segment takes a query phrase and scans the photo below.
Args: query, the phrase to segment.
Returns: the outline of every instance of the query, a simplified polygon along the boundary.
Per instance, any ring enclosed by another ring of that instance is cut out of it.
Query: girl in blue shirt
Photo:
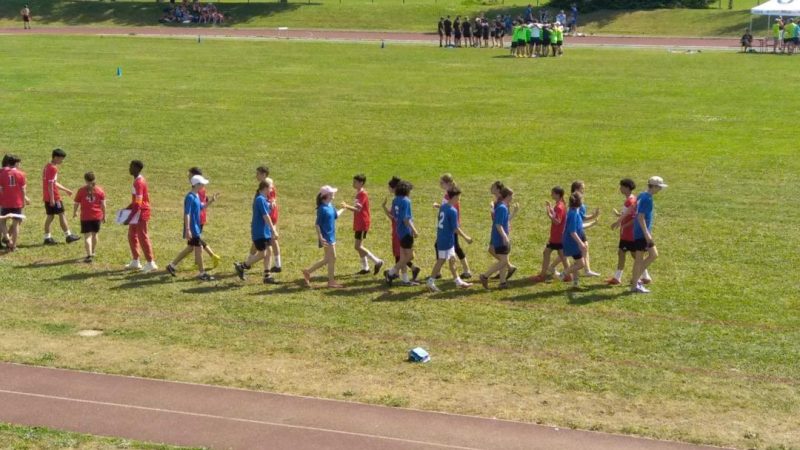
[[[312,288],[311,281],[311,274],[324,266],[327,266],[328,276],[327,288],[342,288],[343,286],[335,281],[335,269],[336,253],[335,249],[336,237],[335,228],[337,218],[344,210],[336,210],[332,203],[338,189],[327,185],[321,187],[316,199],[317,211],[317,216],[315,224],[320,248],[324,248],[324,253],[323,258],[302,271],[305,284],[308,288]]]
[[[575,262],[559,276],[563,280],[567,280],[572,279],[573,287],[578,287],[578,279],[579,271],[584,268],[586,264],[585,257],[588,249],[587,245],[584,241],[583,234],[584,227],[583,217],[581,213],[581,207],[583,203],[583,195],[578,191],[572,193],[569,199],[569,210],[567,214],[566,223],[562,240],[563,242],[563,251],[565,256],[573,258]]]
[[[488,288],[488,284],[489,276],[495,272],[499,273],[500,281],[499,288],[503,289],[507,288],[507,278],[509,270],[509,263],[508,259],[511,247],[510,245],[509,228],[510,215],[509,206],[513,200],[513,191],[507,187],[503,187],[499,193],[499,201],[495,206],[491,232],[491,241],[490,245],[493,250],[492,254],[498,261],[484,273],[480,275],[480,281],[484,288]]]
[[[269,263],[271,255],[271,244],[273,240],[278,238],[278,232],[270,216],[271,210],[271,206],[267,198],[272,186],[268,181],[262,180],[259,184],[256,196],[253,201],[251,227],[251,236],[253,244],[251,252],[246,261],[234,263],[234,267],[237,274],[241,280],[245,280],[245,272],[251,268],[256,262],[263,261],[264,266],[263,279],[263,284],[276,284],[275,279],[271,275]]]

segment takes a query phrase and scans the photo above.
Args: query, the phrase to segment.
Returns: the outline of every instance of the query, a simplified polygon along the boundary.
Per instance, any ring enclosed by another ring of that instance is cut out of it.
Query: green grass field
[[[482,14],[492,17],[498,14],[520,15],[529,2],[524,0],[494,1],[454,0],[329,0],[290,1],[285,5],[275,1],[253,0],[233,2],[229,1],[215,2],[231,18],[226,26],[243,27],[276,27],[342,29],[394,30],[433,32],[439,16],[449,15],[474,16]],[[750,24],[749,9],[761,2],[754,0],[735,0],[732,11],[727,9],[727,2],[723,2],[721,10],[716,3],[705,10],[667,9],[640,11],[618,11],[606,10],[580,15],[581,32],[596,34],[685,36],[740,36],[744,28]],[[36,26],[90,25],[95,26],[155,26],[166,4],[140,0],[119,0],[115,2],[91,0],[39,0],[31,4]],[[23,1],[0,3],[0,27],[21,26],[19,12]],[[756,36],[766,30],[766,18],[755,18],[753,26]],[[543,1],[538,3],[544,6],[549,2]]]
[[[0,448],[15,450],[61,449],[90,450],[132,449],[141,450],[176,450],[183,447],[177,447],[161,445],[146,444],[124,439],[108,438],[51,430],[45,428],[16,426],[0,423]]]
[[[420,46],[237,41],[33,36],[2,38],[0,47],[0,149],[21,155],[30,178],[32,199],[20,252],[0,257],[0,360],[223,385],[520,420],[746,448],[798,448],[800,304],[792,250],[800,236],[793,104],[794,62],[791,58],[723,53],[673,54],[662,51],[576,50],[557,60],[516,60],[499,51],[448,51]],[[339,271],[345,290],[302,290],[299,270],[319,257],[313,225],[315,190],[324,183],[342,187],[338,200],[351,199],[350,176],[366,172],[373,205],[374,228],[367,243],[377,254],[390,258],[388,221],[379,213],[386,180],[396,174],[413,181],[419,265],[431,268],[438,175],[452,171],[465,193],[462,205],[464,228],[478,241],[467,249],[475,273],[488,267],[489,184],[499,178],[514,189],[523,209],[513,223],[514,259],[524,277],[537,271],[549,227],[542,206],[552,185],[586,180],[588,205],[602,208],[601,226],[590,231],[593,267],[608,276],[615,265],[617,234],[609,229],[612,208],[620,206],[617,181],[627,175],[641,182],[658,173],[671,185],[656,197],[655,234],[662,256],[653,267],[653,294],[637,297],[590,279],[577,293],[557,284],[531,286],[518,277],[509,291],[455,290],[445,276],[442,295],[429,295],[420,288],[385,288],[378,279],[351,275],[358,269],[347,215],[339,223]],[[197,283],[187,262],[179,276],[126,274],[119,269],[129,259],[124,228],[105,225],[95,266],[83,265],[81,244],[41,247],[40,170],[56,145],[69,152],[59,180],[77,188],[84,171],[94,169],[114,211],[129,202],[128,160],[144,159],[155,211],[151,233],[162,268],[182,247],[180,224],[187,167],[201,165],[222,198],[210,211],[206,239],[226,258],[214,284]],[[255,273],[245,284],[232,277],[231,263],[247,252],[254,166],[269,163],[279,191],[284,270],[280,287],[262,287]],[[429,349],[434,360],[425,366],[404,363],[407,349],[419,345]],[[102,338],[81,338],[75,334],[86,327],[104,330]],[[786,75],[782,81],[754,75],[768,70]]]

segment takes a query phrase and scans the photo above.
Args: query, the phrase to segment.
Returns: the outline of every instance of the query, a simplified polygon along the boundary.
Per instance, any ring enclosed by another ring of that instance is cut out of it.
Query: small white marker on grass
[[[103,330],[90,329],[86,329],[88,330],[82,330],[77,333],[79,336],[84,337],[95,337],[99,336],[103,334]]]

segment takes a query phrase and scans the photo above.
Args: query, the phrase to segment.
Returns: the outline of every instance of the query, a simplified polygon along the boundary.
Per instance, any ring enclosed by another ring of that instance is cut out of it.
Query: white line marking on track
[[[42,394],[4,390],[0,389],[0,394],[5,394],[40,398],[73,402],[96,405],[116,407],[180,415],[255,424],[323,432],[345,435],[387,440],[415,444],[433,446],[444,448],[467,450],[480,450],[479,448],[435,443],[408,439],[362,433],[337,430],[299,425],[295,425],[248,419],[182,411],[159,408],[130,405],[108,402],[79,399]]]

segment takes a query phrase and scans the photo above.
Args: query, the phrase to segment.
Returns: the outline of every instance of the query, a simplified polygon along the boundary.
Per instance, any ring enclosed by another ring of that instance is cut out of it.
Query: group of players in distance
[[[549,240],[544,248],[541,272],[529,278],[533,282],[543,282],[555,277],[578,286],[580,276],[598,276],[590,268],[588,241],[583,230],[596,225],[599,211],[589,215],[584,202],[584,182],[574,181],[566,201],[564,189],[558,186],[551,189],[552,204],[546,201],[545,210],[551,225]],[[327,267],[328,288],[342,288],[335,278],[336,252],[336,221],[346,211],[353,211],[354,248],[360,256],[361,266],[360,274],[379,273],[385,262],[364,246],[371,224],[370,204],[364,174],[353,176],[354,203],[341,202],[339,210],[333,204],[338,189],[327,185],[321,187],[316,198],[317,210],[315,226],[322,258],[302,271],[304,284],[310,289],[312,273]],[[627,253],[631,253],[634,261],[630,285],[631,292],[648,293],[646,285],[651,280],[647,269],[658,255],[651,231],[654,210],[653,195],[667,186],[659,176],[649,178],[646,190],[634,197],[635,183],[630,179],[620,180],[620,191],[626,199],[611,228],[620,228],[620,235],[617,272],[606,283],[620,285]],[[447,264],[457,287],[469,289],[472,275],[466,255],[460,245],[459,237],[469,243],[474,242],[461,227],[460,199],[461,191],[449,173],[439,179],[443,200],[433,205],[438,211],[435,248],[436,262],[426,282],[427,289],[437,293],[436,279],[441,278],[440,271]],[[274,274],[282,271],[279,245],[277,193],[268,168],[261,166],[256,171],[258,187],[253,200],[251,227],[252,245],[246,260],[233,264],[237,275],[244,281],[246,272],[259,262],[263,263],[265,284],[275,284]],[[414,224],[410,195],[413,187],[410,182],[394,177],[387,184],[393,198],[390,208],[386,199],[381,206],[392,223],[392,246],[395,264],[383,272],[389,286],[400,278],[404,284],[414,285],[420,270],[413,262],[418,231]],[[221,260],[202,238],[207,208],[217,200],[217,195],[207,197],[205,188],[209,182],[196,166],[187,172],[191,189],[184,198],[184,235],[187,245],[165,268],[174,277],[181,260],[193,253],[200,280],[209,281],[215,279],[204,269],[203,252],[210,254],[214,268]],[[491,185],[491,226],[488,251],[496,261],[478,277],[484,288],[489,288],[490,277],[499,278],[499,289],[508,287],[507,281],[517,270],[509,259],[512,247],[510,224],[518,208],[511,189],[498,180]],[[128,171],[134,177],[131,202],[122,223],[127,226],[132,259],[125,268],[147,272],[157,270],[147,225],[151,216],[147,182],[142,175],[144,163],[132,160]],[[6,154],[0,174],[0,233],[10,252],[16,249],[23,209],[29,203],[25,175],[20,169],[20,158]],[[97,246],[97,235],[106,217],[105,193],[95,182],[94,174],[88,171],[84,177],[86,184],[75,193],[73,217],[81,210],[81,231],[84,235],[88,262],[92,262]],[[72,195],[71,191],[57,182],[58,167],[66,157],[66,153],[57,148],[43,171],[43,196],[47,217],[45,221],[45,244],[55,243],[50,234],[50,225],[57,216],[68,243],[79,239],[69,229],[59,191]],[[140,250],[148,260],[143,267],[139,260]],[[457,260],[463,269],[459,275]],[[10,218],[11,228],[5,225]]]

